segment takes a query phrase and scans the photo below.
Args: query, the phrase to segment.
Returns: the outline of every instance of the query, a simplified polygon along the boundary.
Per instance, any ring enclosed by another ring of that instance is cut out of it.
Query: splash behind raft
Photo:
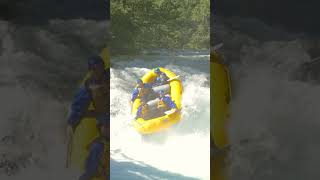
[[[165,68],[160,68],[161,71],[166,74],[168,78],[173,80],[170,80],[169,85],[165,85],[153,88],[155,92],[158,92],[159,90],[166,89],[171,98],[179,110],[171,114],[164,114],[161,116],[150,119],[139,118],[132,122],[134,127],[140,134],[151,134],[162,131],[170,127],[180,121],[181,117],[181,106],[182,94],[183,90],[181,80],[178,79],[176,74]],[[156,77],[156,73],[152,70],[145,74],[141,79],[145,83],[150,83],[154,81]],[[137,112],[141,104],[141,99],[137,98],[132,105],[132,113],[134,116]],[[155,99],[148,102],[149,106],[153,106],[157,103],[159,99]]]
[[[96,119],[94,118],[82,118],[74,133],[73,138],[73,142],[71,146],[70,168],[76,169],[82,173],[84,172],[85,166],[85,162],[88,156],[89,152],[90,143],[96,138],[97,138],[99,134],[96,125]],[[106,66],[105,68],[110,68],[109,57],[108,49],[106,48],[102,51],[101,56],[104,61]],[[104,157],[106,162],[107,167],[106,168],[106,172],[109,173],[109,151],[107,151]],[[102,177],[96,177],[94,178],[90,180],[106,180]],[[94,110],[94,105],[93,107],[92,101],[88,109],[90,110]],[[82,83],[83,84],[85,80],[89,77],[89,74],[87,74],[84,79]],[[109,150],[110,149],[106,146],[105,150]],[[109,146],[109,144],[105,145]]]

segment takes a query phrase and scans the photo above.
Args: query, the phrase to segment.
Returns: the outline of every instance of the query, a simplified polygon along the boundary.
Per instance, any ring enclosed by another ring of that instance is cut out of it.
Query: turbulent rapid
[[[177,54],[171,54],[161,53],[160,55],[132,57],[120,57],[112,59],[111,78],[111,158],[111,179],[210,179],[210,153],[209,149],[210,143],[210,102],[209,55],[187,53]],[[157,138],[148,141],[144,141],[141,136],[131,125],[132,116],[130,114],[130,100],[132,91],[135,86],[135,81],[154,67],[163,67],[168,69],[179,75],[182,81],[184,91],[182,101],[182,120],[165,134],[160,134],[162,141]]]
[[[233,83],[233,96],[229,129],[232,149],[228,159],[229,165],[229,175],[231,180],[266,180],[272,179],[277,180],[290,179],[294,180],[303,179],[320,179],[320,174],[317,168],[320,162],[319,150],[320,144],[318,139],[320,126],[319,99],[320,86],[316,83],[303,82],[293,78],[300,65],[311,60],[308,50],[312,45],[306,36],[282,32],[283,37],[279,38],[279,31],[266,26],[257,20],[243,19],[220,19],[216,24],[215,37],[226,44],[221,50],[224,51],[231,68]],[[246,143],[239,143],[245,139],[249,141]]]
[[[100,52],[107,42],[102,38],[106,36],[107,22],[81,19],[72,20],[51,20],[47,25],[35,26],[19,25],[0,20],[0,97],[2,101],[0,108],[1,119],[0,124],[0,179],[46,179],[50,180],[75,178],[74,173],[64,168],[65,162],[65,149],[64,140],[68,109],[71,99],[86,71],[86,61],[87,57]]]
[[[290,34],[279,38],[279,33],[270,27],[265,28],[250,21],[246,25],[243,21],[229,19],[215,25],[216,40],[224,43],[223,50],[231,67],[233,82],[233,95],[231,117],[229,131],[232,148],[228,161],[230,165],[229,174],[235,180],[262,179],[320,179],[320,174],[318,170],[320,145],[318,141],[320,124],[319,119],[319,85],[293,80],[291,76],[300,64],[311,60],[306,49],[310,44],[303,36]],[[53,20],[45,26],[19,26],[6,21],[0,21],[0,97],[2,101],[0,108],[1,119],[0,124],[0,179],[10,180],[21,179],[70,179],[72,175],[63,168],[65,161],[64,137],[67,109],[73,95],[86,70],[86,58],[94,53],[99,53],[105,44],[106,21],[67,20]],[[111,80],[111,175],[112,179],[191,179],[209,179],[209,114],[209,81],[209,59],[208,55],[186,54],[168,54],[134,57],[119,57],[112,59]],[[184,87],[183,100],[182,121],[170,130],[162,142],[144,142],[130,124],[130,112],[129,99],[136,80],[149,70],[159,65],[171,70],[180,76]],[[262,28],[265,39],[258,39]],[[238,144],[243,139],[249,139],[247,144]]]

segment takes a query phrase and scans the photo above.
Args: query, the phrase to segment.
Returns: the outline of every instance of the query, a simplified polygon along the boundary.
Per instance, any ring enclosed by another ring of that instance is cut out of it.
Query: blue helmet
[[[143,81],[140,79],[138,79],[137,82],[137,84],[143,84]]]
[[[157,74],[159,74],[161,72],[160,69],[161,68],[157,68],[153,71]]]
[[[102,58],[101,57],[96,55],[97,56],[93,56],[89,58],[88,59],[88,69],[90,69],[94,68],[95,65],[103,65],[104,67],[104,62]]]

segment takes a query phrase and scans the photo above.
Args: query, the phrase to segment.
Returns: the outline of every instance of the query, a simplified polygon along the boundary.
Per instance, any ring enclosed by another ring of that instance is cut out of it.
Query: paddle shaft
[[[70,163],[72,149],[73,139],[73,135],[70,136],[68,133],[68,135],[67,139],[68,137],[67,144],[67,153],[66,164],[66,168],[68,168]]]
[[[174,77],[167,80],[168,82],[172,80],[176,79],[180,77],[180,75],[178,75]]]

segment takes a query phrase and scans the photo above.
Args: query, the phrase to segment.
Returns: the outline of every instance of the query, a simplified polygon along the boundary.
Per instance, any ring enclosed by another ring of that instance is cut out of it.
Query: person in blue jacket
[[[81,119],[86,117],[95,118],[97,123],[96,124],[100,126],[102,124],[109,125],[109,103],[110,97],[109,93],[110,73],[110,68],[105,69],[104,62],[100,56],[94,56],[88,59],[88,69],[90,72],[90,76],[86,79],[84,83],[79,89],[74,97],[73,101],[71,105],[71,111],[68,118],[67,137],[68,140],[72,139],[73,134],[81,120]],[[92,159],[94,152],[99,152],[98,144],[91,147],[90,154],[87,161],[90,162],[97,161],[89,159]],[[89,169],[95,169],[95,163],[87,163],[86,172],[93,172]],[[94,110],[87,110],[92,102]],[[105,138],[109,138],[109,133],[107,133]],[[67,143],[70,144],[70,142]],[[82,177],[88,177],[87,176]]]
[[[157,76],[155,80],[152,85],[155,86],[160,86],[166,84],[170,83],[168,82],[169,78],[168,77],[165,73],[160,70],[160,68],[156,68],[154,71]]]
[[[103,179],[107,180],[107,174],[106,169],[108,161],[107,157],[108,153],[107,152],[109,149],[106,144],[107,144],[107,136],[109,136],[110,129],[107,121],[99,121],[97,125],[97,127],[99,130],[100,136],[97,138],[90,144],[89,149],[89,154],[87,159],[85,163],[85,172],[80,176],[79,180],[90,180],[95,177],[103,177]]]
[[[157,106],[159,110],[163,112],[171,109],[175,109],[176,112],[177,108],[177,107],[175,103],[174,103],[169,95],[165,95],[164,91],[159,91],[159,99],[160,99],[158,103],[158,106]]]
[[[107,118],[107,114],[109,114],[109,101],[110,97],[109,92],[110,73],[110,69],[105,69],[103,59],[99,56],[95,56],[88,59],[88,68],[91,73],[88,79],[86,79],[83,85],[79,89],[74,97],[71,107],[71,112],[68,118],[68,127],[74,131],[77,126],[80,122],[83,117],[92,117],[97,119],[102,118]],[[94,107],[93,111],[87,110],[91,102]]]
[[[135,99],[139,98],[144,101],[150,100],[151,99],[154,94],[155,96],[155,94],[152,88],[152,84],[144,83],[142,83],[144,82],[140,79],[137,80],[137,85],[132,94],[131,101],[132,104],[135,100]]]
[[[146,119],[144,120],[150,119],[150,113],[148,104],[144,101],[142,101],[140,107],[139,107],[137,112],[136,115],[135,119],[141,118]]]

